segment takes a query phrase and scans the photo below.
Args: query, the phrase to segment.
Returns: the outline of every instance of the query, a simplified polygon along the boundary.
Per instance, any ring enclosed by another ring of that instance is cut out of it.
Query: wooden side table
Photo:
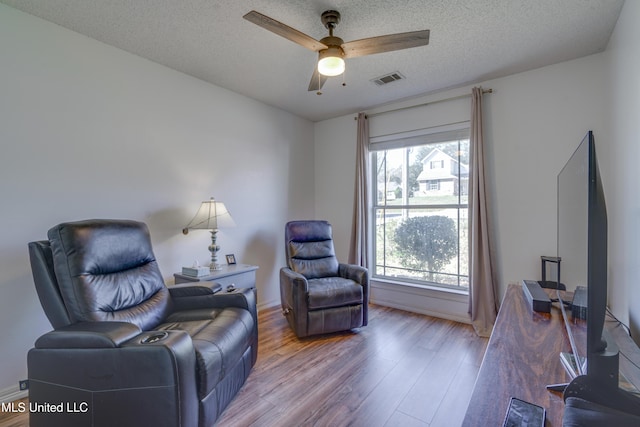
[[[210,281],[214,281],[220,284],[224,291],[230,284],[237,288],[251,288],[255,289],[256,279],[256,271],[259,267],[258,266],[242,264],[233,264],[231,265],[222,266],[220,270],[213,270],[208,276],[195,277],[186,275],[179,273],[174,273],[175,284],[179,284],[195,282]]]

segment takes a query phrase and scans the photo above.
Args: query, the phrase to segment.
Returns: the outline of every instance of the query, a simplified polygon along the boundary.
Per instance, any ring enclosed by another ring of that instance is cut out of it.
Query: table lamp
[[[217,233],[219,228],[231,227],[236,226],[231,216],[223,202],[216,201],[212,196],[209,201],[203,201],[199,209],[194,217],[182,231],[186,235],[190,230],[201,229],[209,230],[211,234],[211,245],[207,248],[211,253],[211,261],[210,270],[218,270],[222,268],[217,262],[217,253],[221,247],[216,243],[217,237]]]

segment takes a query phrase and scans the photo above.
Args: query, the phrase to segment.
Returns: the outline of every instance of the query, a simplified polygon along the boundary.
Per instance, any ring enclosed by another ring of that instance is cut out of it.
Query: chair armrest
[[[282,311],[289,324],[298,336],[305,336],[309,333],[307,331],[308,319],[308,297],[307,299],[309,285],[307,279],[301,274],[295,272],[289,268],[285,267],[280,269],[280,285],[281,303]]]
[[[295,272],[289,268],[285,267],[280,270],[280,276],[281,282],[292,288],[297,287],[299,292],[308,292],[308,282],[306,278],[301,274]]]
[[[365,287],[368,286],[369,281],[368,274],[368,270],[365,268],[357,265],[347,264],[340,263],[338,272],[341,277],[345,278],[350,279]]]
[[[362,326],[367,326],[368,321],[369,288],[370,288],[368,271],[366,268],[356,265],[340,263],[339,266],[339,274],[340,276],[354,281],[362,286],[363,296],[363,322]]]
[[[45,334],[38,338],[35,343],[36,348],[104,348],[116,348],[139,335],[142,331],[139,327],[133,324],[124,322],[80,322],[60,328]]]
[[[222,287],[219,283],[212,281],[207,281],[205,282],[189,283],[170,286],[168,288],[172,298],[177,298],[197,296],[208,295],[214,294],[220,291]]]

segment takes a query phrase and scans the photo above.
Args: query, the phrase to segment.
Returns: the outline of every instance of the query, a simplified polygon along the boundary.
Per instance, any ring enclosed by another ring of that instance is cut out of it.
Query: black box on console
[[[550,313],[551,309],[551,301],[547,294],[543,291],[541,287],[537,281],[527,280],[523,280],[522,283],[523,292],[530,306],[534,311]]]

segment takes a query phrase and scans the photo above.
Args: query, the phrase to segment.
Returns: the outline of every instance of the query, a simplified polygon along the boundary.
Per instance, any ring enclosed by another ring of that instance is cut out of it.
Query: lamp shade
[[[234,227],[235,223],[223,202],[216,201],[213,197],[210,200],[202,202],[200,207],[193,219],[190,222],[183,230],[186,235],[187,230],[196,229],[216,230],[220,228]]]

